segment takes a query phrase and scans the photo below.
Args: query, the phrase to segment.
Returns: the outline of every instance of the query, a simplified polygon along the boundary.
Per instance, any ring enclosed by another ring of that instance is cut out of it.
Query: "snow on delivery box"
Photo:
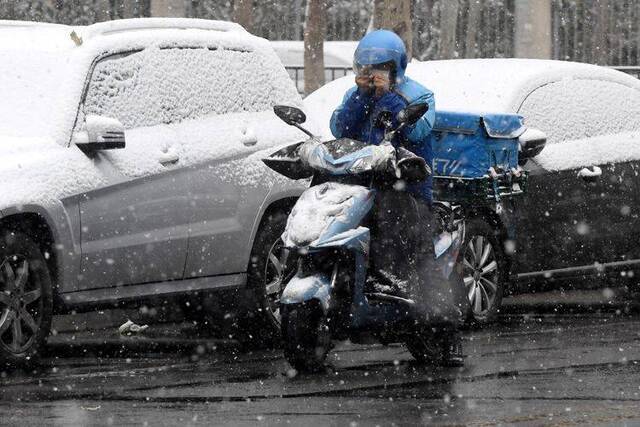
[[[433,151],[433,181],[434,199],[441,201],[459,201],[471,198],[500,201],[501,198],[522,194],[526,181],[526,173],[520,168],[518,160],[519,138],[526,130],[521,116],[513,114],[492,114],[480,115],[468,113],[437,111],[434,129],[431,134]]]

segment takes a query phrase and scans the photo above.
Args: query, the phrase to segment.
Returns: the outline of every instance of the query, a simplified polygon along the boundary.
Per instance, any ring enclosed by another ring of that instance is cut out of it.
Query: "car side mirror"
[[[519,146],[519,164],[522,166],[530,159],[540,154],[546,145],[547,139],[547,135],[543,132],[534,128],[527,128],[523,134],[518,138]]]
[[[283,121],[288,124],[293,126],[303,124],[306,120],[306,116],[304,112],[299,109],[295,107],[281,105],[277,105],[273,107],[273,109],[275,114]]]
[[[95,115],[88,115],[85,120],[85,131],[75,132],[73,140],[76,146],[87,153],[92,153],[101,150],[108,150],[125,148],[125,133],[123,124],[117,119]]]
[[[402,110],[397,114],[397,118],[398,122],[406,125],[410,125],[415,123],[428,111],[429,107],[427,103],[419,103],[417,104],[413,104],[408,106]]]

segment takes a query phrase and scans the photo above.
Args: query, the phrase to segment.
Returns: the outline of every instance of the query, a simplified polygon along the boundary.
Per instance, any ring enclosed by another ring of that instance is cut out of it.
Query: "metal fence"
[[[304,67],[300,66],[285,66],[285,68],[296,85],[297,89],[300,94],[304,94]],[[353,73],[352,67],[327,66],[325,69],[325,82],[327,83],[336,79]]]
[[[610,67],[617,70],[628,74],[636,78],[640,79],[640,66],[613,66],[615,67]]]

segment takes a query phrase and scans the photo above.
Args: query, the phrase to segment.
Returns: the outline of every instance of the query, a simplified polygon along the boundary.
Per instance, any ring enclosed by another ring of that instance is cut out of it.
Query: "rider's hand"
[[[379,97],[383,95],[390,90],[390,77],[388,72],[382,72],[378,73],[376,72],[372,75],[373,79],[373,83],[375,91],[375,96]]]
[[[370,75],[368,74],[360,74],[356,75],[355,80],[356,84],[361,92],[366,94],[370,94],[372,90],[372,79]]]

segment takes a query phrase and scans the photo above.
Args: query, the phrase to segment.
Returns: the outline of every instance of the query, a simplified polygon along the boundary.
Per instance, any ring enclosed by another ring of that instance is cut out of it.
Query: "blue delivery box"
[[[526,174],[519,166],[519,138],[526,129],[521,116],[514,114],[480,114],[440,111],[436,113],[436,121],[432,132],[433,164],[432,163],[434,199],[441,201],[462,201],[470,198],[500,201],[501,198],[521,194],[526,183]]]

